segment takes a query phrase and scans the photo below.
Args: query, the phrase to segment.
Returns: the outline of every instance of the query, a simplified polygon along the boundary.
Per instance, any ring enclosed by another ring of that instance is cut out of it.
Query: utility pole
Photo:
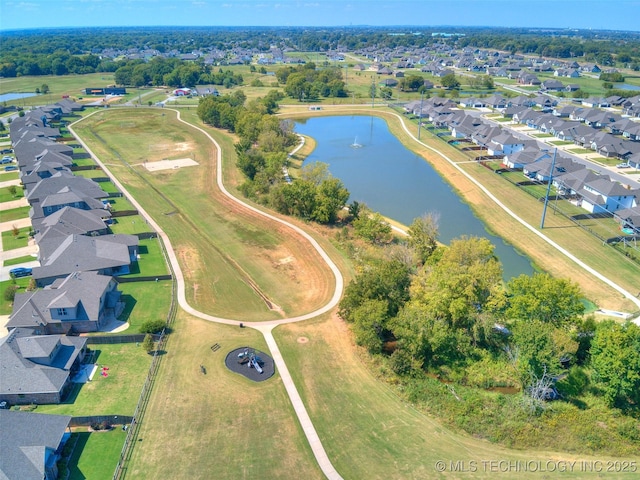
[[[421,127],[421,123],[423,107],[424,89],[421,93],[420,111],[419,114],[418,133],[417,137],[419,141],[420,139]]]
[[[546,211],[548,204],[549,195],[553,178],[553,174],[555,169],[556,156],[557,152],[557,148],[555,148],[551,166],[549,181],[546,192],[544,205],[542,215],[540,226],[540,230],[544,228],[544,224],[546,213]]]

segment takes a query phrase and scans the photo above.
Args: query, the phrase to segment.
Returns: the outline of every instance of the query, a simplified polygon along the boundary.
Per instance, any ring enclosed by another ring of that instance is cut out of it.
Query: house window
[[[66,316],[67,314],[66,308],[57,308],[57,315],[60,316]]]

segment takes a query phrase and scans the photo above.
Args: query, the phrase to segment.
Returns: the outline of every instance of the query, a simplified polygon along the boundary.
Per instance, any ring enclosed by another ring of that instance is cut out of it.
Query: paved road
[[[188,126],[201,132],[215,145],[217,153],[217,183],[222,193],[240,205],[296,231],[302,236],[315,248],[332,271],[335,279],[335,289],[332,298],[326,305],[315,311],[307,314],[285,319],[260,322],[246,322],[209,315],[194,308],[186,301],[184,276],[168,236],[135,199],[130,195],[122,184],[111,174],[106,166],[73,130],[73,125],[91,116],[92,114],[68,126],[70,131],[95,160],[110,176],[118,188],[122,191],[160,236],[165,244],[168,256],[173,269],[178,293],[178,303],[184,310],[192,315],[208,321],[238,326],[242,323],[261,332],[264,336],[284,384],[292,405],[318,464],[326,477],[331,480],[341,480],[342,478],[334,468],[319,438],[272,334],[272,329],[279,325],[311,319],[334,309],[340,300],[344,286],[344,281],[339,269],[314,238],[298,227],[282,219],[262,211],[232,196],[225,188],[222,181],[222,148],[208,132],[181,119],[179,110],[174,110],[177,114],[178,120]]]

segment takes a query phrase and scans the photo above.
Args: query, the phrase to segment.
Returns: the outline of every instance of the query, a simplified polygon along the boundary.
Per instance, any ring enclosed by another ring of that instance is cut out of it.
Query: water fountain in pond
[[[357,135],[354,140],[353,144],[349,145],[353,148],[361,148],[362,146],[361,144],[357,143]]]

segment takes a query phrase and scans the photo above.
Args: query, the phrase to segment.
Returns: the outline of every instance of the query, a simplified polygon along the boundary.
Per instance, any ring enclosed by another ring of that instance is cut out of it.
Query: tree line
[[[519,388],[533,411],[542,412],[550,399],[575,400],[588,390],[597,393],[610,407],[632,412],[640,406],[640,327],[632,323],[595,322],[593,318],[584,316],[583,298],[578,286],[569,280],[554,278],[546,274],[522,275],[503,283],[501,265],[490,242],[485,238],[465,237],[453,240],[448,247],[437,243],[437,221],[432,216],[414,220],[400,250],[388,250],[363,259],[357,276],[346,288],[339,312],[341,317],[351,325],[356,342],[383,360],[396,375],[406,378],[434,375],[474,386],[511,385]]]
[[[247,102],[244,93],[238,90],[230,94],[219,96],[209,96],[200,100],[197,112],[200,119],[207,124],[233,132],[240,138],[234,145],[237,166],[246,179],[239,189],[247,197],[269,206],[282,213],[325,224],[335,223],[349,197],[349,193],[340,180],[331,176],[325,164],[314,164],[303,169],[300,178],[285,180],[284,170],[288,165],[288,152],[300,141],[293,131],[293,122],[286,120],[281,120],[273,115],[277,108],[277,102],[283,98],[283,93],[273,90],[263,97]]]

